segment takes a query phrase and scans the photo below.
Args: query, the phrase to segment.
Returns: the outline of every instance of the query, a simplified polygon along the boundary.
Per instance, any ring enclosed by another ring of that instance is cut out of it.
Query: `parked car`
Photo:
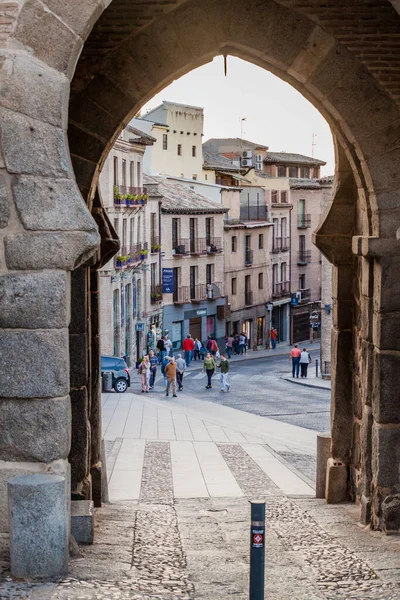
[[[103,375],[104,372],[112,372],[112,384],[115,391],[119,393],[124,393],[130,385],[130,373],[127,365],[124,359],[119,357],[111,356],[101,356],[101,374]]]

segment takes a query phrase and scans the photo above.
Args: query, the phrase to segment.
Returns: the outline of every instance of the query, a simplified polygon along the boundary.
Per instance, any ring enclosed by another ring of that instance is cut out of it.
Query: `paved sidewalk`
[[[331,380],[325,380],[320,377],[316,377],[315,373],[315,369],[312,369],[308,374],[307,378],[295,378],[290,375],[284,375],[280,378],[297,385],[300,385],[312,388],[323,389],[331,390]]]
[[[157,392],[149,394],[103,394],[103,429],[106,448],[111,503],[96,511],[94,546],[82,547],[70,564],[70,576],[57,582],[42,585],[10,581],[7,572],[7,538],[0,536],[0,599],[23,598],[35,600],[248,600],[249,522],[249,498],[264,498],[266,502],[266,599],[275,600],[398,600],[400,596],[400,538],[366,530],[357,524],[358,508],[353,504],[330,506],[314,498],[313,483],[281,457],[290,454],[315,457],[316,432],[181,394],[176,399]]]

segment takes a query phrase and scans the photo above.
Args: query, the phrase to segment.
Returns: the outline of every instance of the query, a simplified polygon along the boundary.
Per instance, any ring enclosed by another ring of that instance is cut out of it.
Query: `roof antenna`
[[[227,55],[224,54],[224,74],[226,78],[227,75]]]

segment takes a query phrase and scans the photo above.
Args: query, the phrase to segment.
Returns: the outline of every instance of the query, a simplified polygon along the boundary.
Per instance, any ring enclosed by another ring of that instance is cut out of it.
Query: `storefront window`
[[[262,345],[263,343],[264,329],[264,317],[259,317],[257,320],[257,343],[258,345]]]
[[[210,336],[208,335],[215,337],[215,316],[208,316],[207,319],[207,336]]]

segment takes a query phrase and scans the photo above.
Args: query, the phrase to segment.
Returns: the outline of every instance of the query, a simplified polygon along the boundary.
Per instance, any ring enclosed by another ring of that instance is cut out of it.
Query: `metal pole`
[[[318,379],[318,370],[319,362],[317,358],[316,361],[316,366],[315,364],[316,368],[316,376]]]
[[[250,539],[250,575],[249,600],[264,600],[264,578],[265,556],[265,502],[260,500],[258,501],[251,501],[251,516]]]

